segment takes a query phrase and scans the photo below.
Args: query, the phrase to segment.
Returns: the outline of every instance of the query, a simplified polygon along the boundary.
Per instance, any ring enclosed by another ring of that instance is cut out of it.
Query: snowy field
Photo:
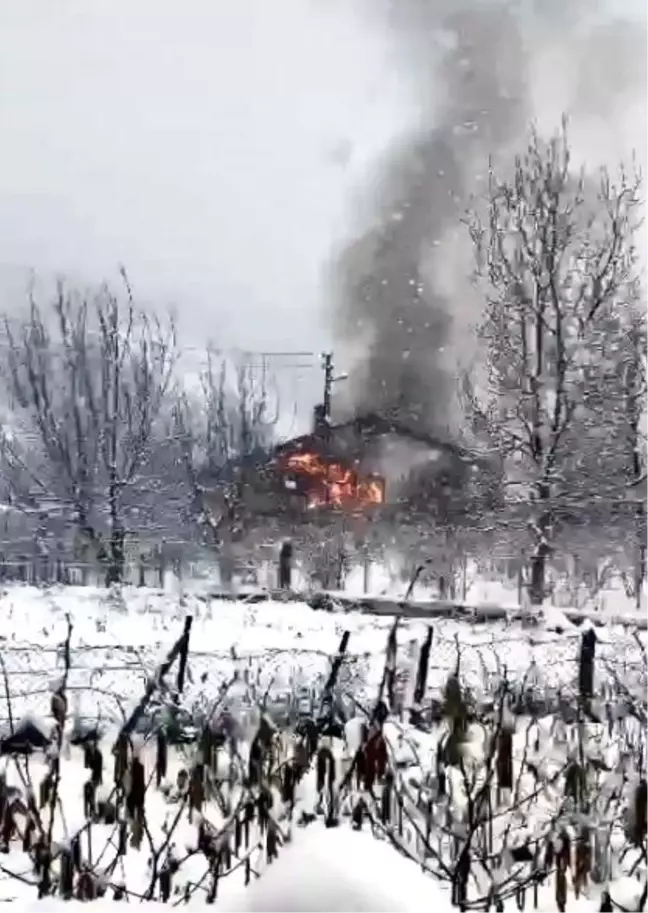
[[[243,913],[247,911],[323,911],[366,911],[370,913],[416,911],[432,908],[441,913],[450,909],[448,896],[411,862],[402,858],[388,846],[373,839],[368,834],[321,829],[304,833],[301,839],[283,853],[263,877],[244,890],[232,880],[211,909]],[[88,909],[85,903],[55,901],[47,903],[47,910],[59,913]],[[42,913],[43,901],[21,903],[21,909],[30,913]],[[115,901],[98,899],[93,905],[95,910],[115,909]],[[205,910],[204,900],[190,900],[182,909]],[[150,901],[146,908],[158,911],[168,910],[170,906]],[[354,866],[347,863],[350,858],[354,860]],[[549,912],[551,906],[541,908]]]
[[[100,910],[117,891],[127,902],[148,898],[156,867],[173,858],[181,863],[170,889],[170,904],[204,910],[212,874],[200,847],[201,826],[220,839],[229,834],[246,793],[241,779],[258,719],[250,710],[269,699],[303,704],[309,713],[316,704],[345,629],[351,636],[338,684],[354,715],[374,700],[383,671],[390,618],[313,611],[305,605],[267,602],[253,606],[190,595],[177,597],[154,590],[124,588],[119,594],[88,588],[15,588],[2,592],[0,607],[4,688],[0,711],[6,725],[29,715],[49,722],[52,689],[63,673],[64,639],[71,620],[68,728],[79,719],[99,722],[105,782],[98,787],[97,800],[108,802],[112,793],[112,742],[122,722],[140,699],[157,665],[182,632],[184,617],[193,616],[187,676],[180,706],[194,717],[216,706],[230,710],[241,724],[237,752],[220,754],[213,773],[221,787],[192,817],[176,784],[179,772],[195,769],[196,746],[172,747],[160,790],[151,785],[157,761],[155,738],[137,736],[134,755],[142,762],[146,779],[146,831],[137,847],[129,830],[128,850],[120,838],[120,817],[87,823],[82,786],[89,776],[81,749],[64,742],[56,809],[44,802],[39,813],[50,831],[58,860],[74,845],[100,877],[106,896],[96,902]],[[406,712],[385,723],[384,732],[395,788],[384,824],[370,810],[382,802],[351,784],[342,797],[340,826],[333,830],[324,826],[315,769],[311,766],[296,790],[290,814],[274,780],[271,822],[283,844],[275,861],[267,862],[266,831],[254,820],[246,846],[238,847],[216,892],[213,906],[223,910],[389,910],[450,909],[450,887],[439,859],[451,858],[456,825],[469,808],[467,776],[474,787],[488,758],[487,731],[478,726],[468,729],[466,770],[447,769],[448,797],[424,812],[425,804],[438,788],[436,764],[444,730],[415,731]],[[624,627],[597,628],[596,691],[601,698],[615,690],[614,712],[605,725],[588,726],[585,753],[592,759],[597,821],[604,821],[606,879],[587,886],[576,899],[569,880],[569,910],[599,910],[602,890],[609,885],[618,908],[636,909],[646,875],[645,857],[637,847],[626,850],[624,823],[639,773],[645,764],[642,736],[618,708],[619,689],[630,698],[645,689],[645,636]],[[574,698],[582,633],[556,612],[547,612],[548,623],[532,628],[500,623],[473,625],[445,620],[434,621],[427,695],[441,699],[448,678],[455,670],[479,702],[495,694],[502,682]],[[490,828],[490,876],[475,876],[474,896],[483,897],[485,883],[504,885],[504,909],[522,909],[509,884],[523,870],[496,850],[556,838],[563,827],[572,827],[574,810],[565,799],[565,770],[583,743],[583,729],[575,742],[571,726],[551,716],[535,720],[522,716],[514,726],[512,753],[516,800],[514,813],[499,795]],[[30,851],[21,850],[14,834],[6,855],[0,855],[0,901],[19,901],[24,909],[39,909]],[[49,767],[39,753],[27,759],[3,758],[6,795],[27,797],[30,782],[37,794]],[[427,625],[403,620],[398,630],[397,664],[404,693],[408,692]],[[556,910],[553,876],[533,889],[527,885],[525,909]],[[343,740],[328,741],[341,772],[347,768],[353,754],[353,717]],[[353,831],[347,816],[362,798],[368,811],[362,832]],[[441,836],[423,839],[431,825]],[[17,811],[17,834],[25,826]]]
[[[3,657],[15,715],[49,712],[51,681],[60,674],[67,615],[73,620],[71,667],[68,686],[75,714],[88,718],[120,722],[142,690],[159,661],[181,633],[186,614],[194,616],[184,706],[199,705],[214,698],[223,682],[248,667],[260,691],[270,687],[276,692],[320,686],[344,630],[349,630],[348,666],[360,691],[356,696],[361,701],[365,689],[372,693],[382,674],[386,638],[393,619],[356,613],[335,614],[315,611],[304,605],[268,601],[253,606],[188,595],[180,597],[154,590],[126,587],[117,598],[101,589],[78,587],[43,589],[17,586],[0,594],[0,634]],[[428,683],[432,691],[441,689],[460,654],[461,676],[476,692],[489,691],[504,673],[513,681],[532,680],[542,686],[571,691],[576,677],[581,633],[558,612],[550,609],[546,614],[551,627],[559,627],[562,633],[494,622],[475,625],[449,620],[435,620]],[[597,628],[601,668],[609,666],[624,679],[642,660],[632,629],[620,627]],[[398,631],[399,655],[405,664],[428,627],[420,621],[403,621]],[[4,723],[8,717],[5,695],[0,700],[0,717]]]

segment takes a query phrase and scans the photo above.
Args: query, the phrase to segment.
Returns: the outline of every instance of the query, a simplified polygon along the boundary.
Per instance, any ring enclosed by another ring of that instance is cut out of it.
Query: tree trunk
[[[438,582],[439,598],[444,601],[447,597],[447,584],[445,575],[441,574],[439,578]]]
[[[531,605],[542,605],[544,600],[546,556],[540,547],[531,559],[529,594]]]
[[[164,543],[162,541],[158,551],[158,583],[160,589],[164,589],[166,572],[166,553]]]
[[[109,432],[108,492],[110,527],[110,537],[108,547],[106,575],[106,587],[123,582],[125,551],[124,547],[125,533],[121,520],[120,488],[117,465],[118,447],[118,430],[120,418],[120,381],[121,357],[117,307],[114,305],[110,314],[110,337],[111,345],[110,358],[111,410]]]
[[[645,324],[640,329],[635,325],[633,335],[634,357],[626,372],[626,381],[628,385],[626,403],[626,412],[628,423],[628,437],[631,450],[631,470],[629,482],[639,486],[643,477],[645,468],[642,452],[642,419],[645,409],[645,396],[644,392],[645,376],[644,364]],[[642,584],[646,578],[647,566],[646,533],[646,512],[645,503],[638,503],[636,510],[636,545],[634,575],[634,592],[636,608],[640,608]]]
[[[226,590],[231,590],[233,583],[235,564],[233,552],[230,543],[224,540],[219,558],[219,570],[221,586]]]
[[[530,568],[529,596],[531,605],[535,606],[542,605],[544,601],[546,585],[546,566],[550,551],[548,544],[545,539],[541,537],[537,544],[531,559]]]
[[[636,532],[637,540],[637,555],[635,565],[635,572],[634,591],[636,607],[639,609],[641,605],[641,594],[643,583],[646,578],[647,566],[646,527],[646,514],[644,505],[642,504],[637,507],[637,528]]]
[[[551,516],[547,509],[550,494],[549,486],[545,483],[540,483],[537,487],[538,500],[544,509],[538,518],[536,524],[536,544],[531,558],[530,566],[529,598],[532,606],[538,606],[543,604],[546,586],[546,570],[547,560],[550,554],[549,540],[551,521]]]
[[[117,524],[112,528],[108,548],[108,552],[106,560],[105,585],[108,587],[115,584],[120,584],[123,582],[125,561],[125,531]]]

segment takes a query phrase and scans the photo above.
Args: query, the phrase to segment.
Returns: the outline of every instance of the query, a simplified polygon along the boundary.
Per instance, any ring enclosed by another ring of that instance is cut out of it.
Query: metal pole
[[[322,359],[324,374],[323,416],[325,422],[330,425],[331,415],[331,405],[333,377],[333,355],[330,351],[322,354]]]

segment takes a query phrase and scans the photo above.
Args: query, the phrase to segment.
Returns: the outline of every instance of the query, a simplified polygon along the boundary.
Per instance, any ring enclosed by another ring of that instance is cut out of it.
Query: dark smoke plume
[[[465,342],[470,350],[470,329],[479,308],[469,284],[470,258],[462,218],[487,169],[488,158],[518,152],[534,113],[529,84],[530,49],[528,19],[533,10],[527,4],[524,21],[518,8],[498,0],[476,0],[469,4],[454,0],[395,0],[387,16],[402,67],[409,69],[420,89],[421,117],[419,129],[390,153],[372,181],[379,215],[370,229],[347,244],[335,259],[333,271],[336,299],[336,329],[341,346],[349,346],[355,361],[347,394],[353,413],[375,411],[445,437],[457,431],[459,410],[456,398],[457,355]],[[575,18],[548,2],[535,10],[552,35],[573,34]],[[561,104],[553,127],[559,125]]]
[[[355,411],[375,410],[436,432],[446,429],[453,417],[448,413],[453,401],[453,372],[445,350],[452,331],[453,305],[460,307],[435,280],[434,271],[425,268],[428,260],[448,234],[460,229],[476,169],[484,170],[484,156],[506,145],[522,132],[526,115],[523,47],[514,17],[504,9],[489,7],[445,11],[437,4],[407,4],[409,17],[392,25],[412,51],[421,55],[421,67],[431,84],[422,115],[422,130],[390,155],[375,183],[384,208],[375,226],[344,249],[335,267],[341,284],[338,318],[345,340],[366,341],[367,352],[351,379]],[[426,45],[430,64],[425,66]]]

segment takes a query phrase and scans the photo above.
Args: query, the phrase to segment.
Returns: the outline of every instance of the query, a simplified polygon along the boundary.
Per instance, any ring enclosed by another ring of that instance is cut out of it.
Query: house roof
[[[406,425],[396,420],[388,419],[374,413],[369,413],[329,427],[329,434],[334,435],[339,432],[349,429],[355,430],[358,434],[376,437],[390,434],[395,435],[423,444],[431,449],[440,450],[454,454],[457,458],[471,462],[475,460],[475,456],[468,451],[451,442],[446,441]],[[279,456],[286,452],[298,449],[322,448],[323,436],[320,431],[313,431],[299,436],[279,444],[274,451],[274,456]]]

